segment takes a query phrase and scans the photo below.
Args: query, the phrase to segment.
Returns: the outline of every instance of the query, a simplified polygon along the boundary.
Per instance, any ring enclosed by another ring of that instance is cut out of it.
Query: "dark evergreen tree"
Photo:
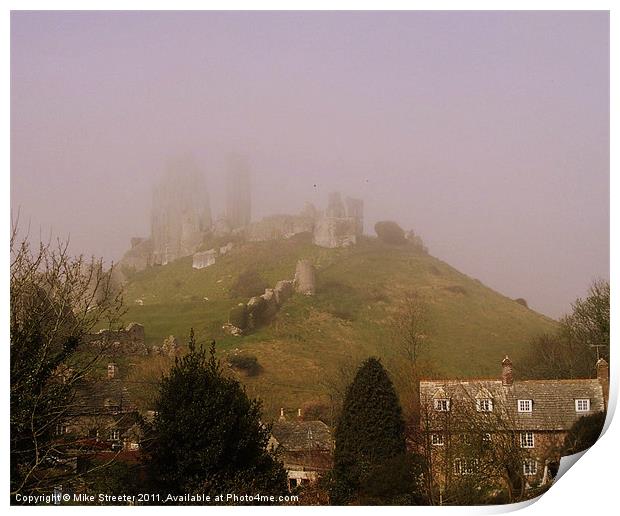
[[[375,504],[414,503],[415,479],[411,460],[406,459],[405,426],[399,401],[390,378],[378,359],[370,358],[362,364],[347,391],[335,434],[335,446],[333,479],[330,493],[331,503],[340,505],[351,503]],[[390,477],[390,486],[386,488],[384,480]]]
[[[149,433],[150,437],[147,449],[147,465],[152,481],[161,492],[170,494],[203,493],[215,495],[223,493],[262,494],[283,494],[286,490],[286,473],[282,466],[266,449],[270,429],[260,422],[260,403],[256,400],[249,400],[242,386],[234,379],[225,376],[215,355],[215,343],[212,342],[209,354],[196,346],[192,329],[189,342],[189,353],[176,361],[169,374],[162,379],[156,406],[156,415]]]
[[[602,432],[606,416],[606,412],[598,412],[593,414],[581,417],[574,423],[565,438],[563,453],[565,455],[569,455],[584,451],[593,446]]]

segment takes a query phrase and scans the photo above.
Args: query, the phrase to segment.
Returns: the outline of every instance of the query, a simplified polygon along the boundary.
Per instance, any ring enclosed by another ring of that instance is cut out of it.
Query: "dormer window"
[[[477,399],[476,402],[476,408],[478,412],[492,412],[493,408],[493,404],[491,399],[489,398],[485,398],[481,399]]]
[[[439,411],[446,412],[450,410],[450,400],[444,398],[434,399],[434,409],[435,411]]]
[[[532,412],[532,400],[520,399],[517,403],[518,412]]]
[[[589,412],[590,410],[590,399],[576,399],[575,402],[575,408],[576,412]]]

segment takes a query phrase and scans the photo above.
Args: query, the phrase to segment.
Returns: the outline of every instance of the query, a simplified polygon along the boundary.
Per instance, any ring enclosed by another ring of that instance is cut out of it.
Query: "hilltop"
[[[299,234],[289,239],[274,241],[240,243],[209,267],[194,270],[191,257],[182,258],[163,266],[151,267],[129,276],[124,295],[128,308],[124,322],[136,321],[145,326],[147,345],[159,344],[171,333],[184,343],[192,326],[199,342],[217,341],[218,351],[224,359],[230,354],[255,355],[263,371],[255,376],[239,375],[251,395],[260,396],[271,415],[281,406],[293,410],[307,402],[325,400],[333,383],[342,370],[354,370],[362,359],[374,354],[394,369],[399,359],[398,347],[392,336],[390,318],[394,315],[405,292],[415,290],[424,300],[429,313],[426,340],[427,357],[435,374],[452,377],[497,376],[500,360],[508,353],[517,365],[531,336],[555,329],[556,322],[496,292],[416,247],[385,244],[376,238],[364,237],[354,246],[330,249],[316,246],[307,234]],[[242,270],[255,270],[271,286],[281,279],[292,279],[298,259],[309,259],[317,269],[317,290],[314,296],[294,295],[284,303],[270,323],[245,336],[230,336],[221,327],[227,322],[230,309],[248,299],[229,295],[231,287]]]

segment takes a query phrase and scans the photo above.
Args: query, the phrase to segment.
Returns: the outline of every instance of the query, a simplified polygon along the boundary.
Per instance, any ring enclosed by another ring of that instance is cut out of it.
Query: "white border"
[[[568,1],[558,2],[546,0],[499,1],[424,1],[353,1],[323,0],[290,2],[282,1],[267,1],[257,2],[239,0],[204,2],[177,0],[173,2],[158,0],[150,1],[112,0],[106,1],[9,1],[1,23],[4,48],[2,59],[6,77],[3,82],[5,113],[10,113],[10,10],[127,10],[177,10],[200,9],[239,10],[341,10],[411,10],[611,10],[611,63],[618,63],[618,18],[611,1]],[[528,513],[543,515],[562,513],[608,513],[608,508],[613,506],[616,498],[618,457],[617,447],[619,431],[617,421],[610,425],[608,417],[608,429],[597,444],[580,459],[580,465],[567,473],[553,488],[534,503],[528,502],[511,506],[481,507],[449,507],[381,508],[382,511],[413,511],[418,514],[494,514],[528,507]],[[0,320],[4,331],[3,362],[5,369],[3,394],[4,413],[8,415],[9,378],[5,371],[9,362],[8,339],[8,303],[8,251],[2,254],[4,274],[2,280],[3,293]],[[3,139],[5,171],[1,176],[1,193],[6,216],[2,229],[5,245],[9,237],[8,213],[10,204],[9,172],[10,168],[9,151],[10,120],[7,115],[3,129]],[[617,120],[617,94],[611,94],[611,171],[617,170],[617,132],[614,127]],[[615,409],[618,391],[618,377],[614,352],[612,351],[610,417]],[[612,237],[610,242],[611,256],[611,284],[616,285],[615,264],[618,259],[618,241]],[[612,342],[616,341],[618,295],[612,287]],[[261,513],[289,510],[288,508],[252,507],[229,509],[236,512]],[[3,455],[7,455],[9,421],[6,416],[0,431],[4,442]],[[618,92],[617,66],[611,66],[611,92]],[[612,173],[610,189],[612,200],[618,198],[618,180]],[[369,509],[323,507],[318,510],[334,512],[365,511]],[[8,456],[4,462],[1,484],[8,487]],[[95,507],[63,507],[62,511],[96,511]],[[618,209],[611,202],[611,228],[616,226]],[[141,508],[126,509],[133,511],[164,511],[168,508]],[[297,512],[317,511],[313,507],[298,507]],[[205,507],[196,507],[183,510],[204,513]],[[11,507],[11,510],[22,512],[36,509]],[[207,511],[223,511],[228,509],[211,507]],[[8,506],[8,492],[4,501]]]

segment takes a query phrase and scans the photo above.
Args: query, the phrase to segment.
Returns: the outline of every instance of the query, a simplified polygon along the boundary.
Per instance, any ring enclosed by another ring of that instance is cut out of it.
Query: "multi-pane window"
[[[529,431],[525,432],[521,432],[520,437],[520,444],[522,448],[533,448],[534,446],[534,436],[533,432]]]
[[[440,446],[444,445],[444,438],[443,434],[437,433],[433,433],[435,434],[431,434],[431,441],[432,445]]]
[[[115,429],[110,431],[110,440],[114,440],[116,441],[120,439],[120,431],[117,429]]]
[[[55,430],[55,434],[59,436],[62,435],[66,434],[68,432],[68,428],[67,425],[63,424],[57,424]]]
[[[446,412],[450,410],[450,399],[441,398],[439,399],[435,399],[434,402],[434,407],[435,411],[442,411]]]
[[[485,398],[484,399],[480,399],[476,400],[477,407],[477,411],[482,412],[491,412],[493,409],[492,399]]]
[[[518,400],[518,412],[532,412],[532,400],[520,400],[522,399]]]
[[[523,465],[523,471],[524,475],[529,476],[536,475],[537,473],[537,461],[534,459],[529,458],[524,460]]]
[[[478,459],[464,459],[458,458],[453,461],[454,475],[469,475],[475,473],[478,463]]]
[[[588,412],[590,409],[590,399],[576,399],[575,402],[575,408],[576,412]]]

